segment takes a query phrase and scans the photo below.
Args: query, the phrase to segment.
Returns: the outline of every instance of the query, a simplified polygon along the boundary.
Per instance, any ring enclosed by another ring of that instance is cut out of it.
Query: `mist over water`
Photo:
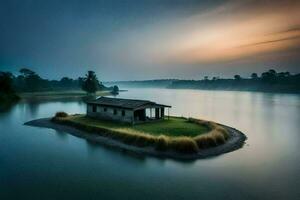
[[[211,120],[232,126],[244,132],[248,138],[244,147],[237,151],[209,159],[186,162],[142,156],[103,147],[65,133],[49,129],[24,126],[23,123],[33,119],[52,116],[56,111],[65,111],[69,113],[84,113],[86,108],[85,103],[78,101],[58,101],[34,103],[22,102],[5,113],[0,113],[0,199],[55,199],[59,198],[74,199],[223,199],[299,199],[300,195],[298,188],[300,181],[299,169],[300,165],[299,147],[300,143],[300,95],[282,94],[273,94],[250,92],[156,89],[148,89],[131,89],[127,92],[121,92],[118,97],[129,98],[147,99],[159,103],[171,105],[170,114],[178,116],[193,117]]]

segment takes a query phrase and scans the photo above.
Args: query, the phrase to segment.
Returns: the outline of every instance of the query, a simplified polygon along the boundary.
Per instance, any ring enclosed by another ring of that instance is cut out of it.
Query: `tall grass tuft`
[[[158,136],[155,143],[156,143],[156,149],[162,151],[166,151],[168,148],[168,137],[164,136],[165,135],[161,135],[159,136]]]
[[[229,137],[228,132],[222,127],[214,123],[211,124],[216,127],[213,129],[208,133],[203,135],[197,136],[194,138],[199,148],[202,149],[213,147],[223,144],[224,144]]]
[[[171,139],[169,143],[169,148],[173,150],[180,153],[196,153],[200,150],[199,149],[197,145],[197,144],[193,138],[187,137],[176,137],[178,138]]]

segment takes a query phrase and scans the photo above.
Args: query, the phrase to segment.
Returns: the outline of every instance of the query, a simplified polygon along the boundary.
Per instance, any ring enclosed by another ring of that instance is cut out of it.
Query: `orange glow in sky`
[[[290,51],[300,47],[300,2],[293,2],[285,1],[274,3],[268,1],[267,3],[246,5],[248,3],[233,1],[214,9],[189,16],[185,18],[172,21],[168,20],[146,27],[144,31],[129,33],[133,40],[128,40],[133,52],[128,49],[122,54],[125,59],[132,60],[140,60],[154,62],[191,64],[196,63],[218,63],[226,61],[238,60],[254,56],[275,53],[279,51]]]

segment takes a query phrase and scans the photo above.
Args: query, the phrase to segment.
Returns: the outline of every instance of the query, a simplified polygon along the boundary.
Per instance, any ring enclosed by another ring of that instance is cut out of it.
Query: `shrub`
[[[155,143],[155,139],[154,137],[149,135],[133,134],[134,138],[135,138],[134,143],[137,146],[141,147],[150,146],[154,144]]]
[[[209,136],[205,138],[207,139],[206,140],[208,147],[213,147],[217,146],[217,143],[214,137]]]
[[[156,149],[162,151],[166,151],[168,147],[168,141],[166,136],[162,135],[158,136],[156,143]]]
[[[55,117],[62,118],[68,117],[68,114],[65,112],[56,112]]]
[[[206,136],[199,136],[194,138],[196,143],[197,143],[197,145],[199,149],[203,149],[208,148],[208,145],[206,141]]]
[[[229,137],[228,133],[224,128],[217,124],[212,122],[207,122],[207,124],[210,128],[212,130],[208,133],[204,135],[197,136],[194,138],[196,142],[199,149],[203,149],[217,146],[218,145],[224,144]]]
[[[184,153],[196,153],[200,150],[199,149],[197,145],[197,144],[193,138],[185,137],[177,137],[179,138],[172,139],[170,140],[169,145],[170,149],[171,149],[177,152]]]
[[[219,145],[220,144],[224,144],[226,140],[225,139],[223,135],[221,134],[219,134],[215,136],[215,142]]]

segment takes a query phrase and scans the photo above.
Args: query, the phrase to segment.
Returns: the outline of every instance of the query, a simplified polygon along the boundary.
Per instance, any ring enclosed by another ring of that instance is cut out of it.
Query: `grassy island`
[[[172,117],[168,120],[134,125],[105,121],[88,117],[84,115],[68,115],[65,113],[57,113],[55,117],[52,118],[52,122],[61,124],[71,126],[83,131],[113,139],[123,143],[140,147],[153,148],[158,151],[173,151],[179,153],[197,153],[204,149],[217,146],[221,144],[224,144],[229,137],[228,131],[223,127],[213,122],[190,118],[176,117]]]

